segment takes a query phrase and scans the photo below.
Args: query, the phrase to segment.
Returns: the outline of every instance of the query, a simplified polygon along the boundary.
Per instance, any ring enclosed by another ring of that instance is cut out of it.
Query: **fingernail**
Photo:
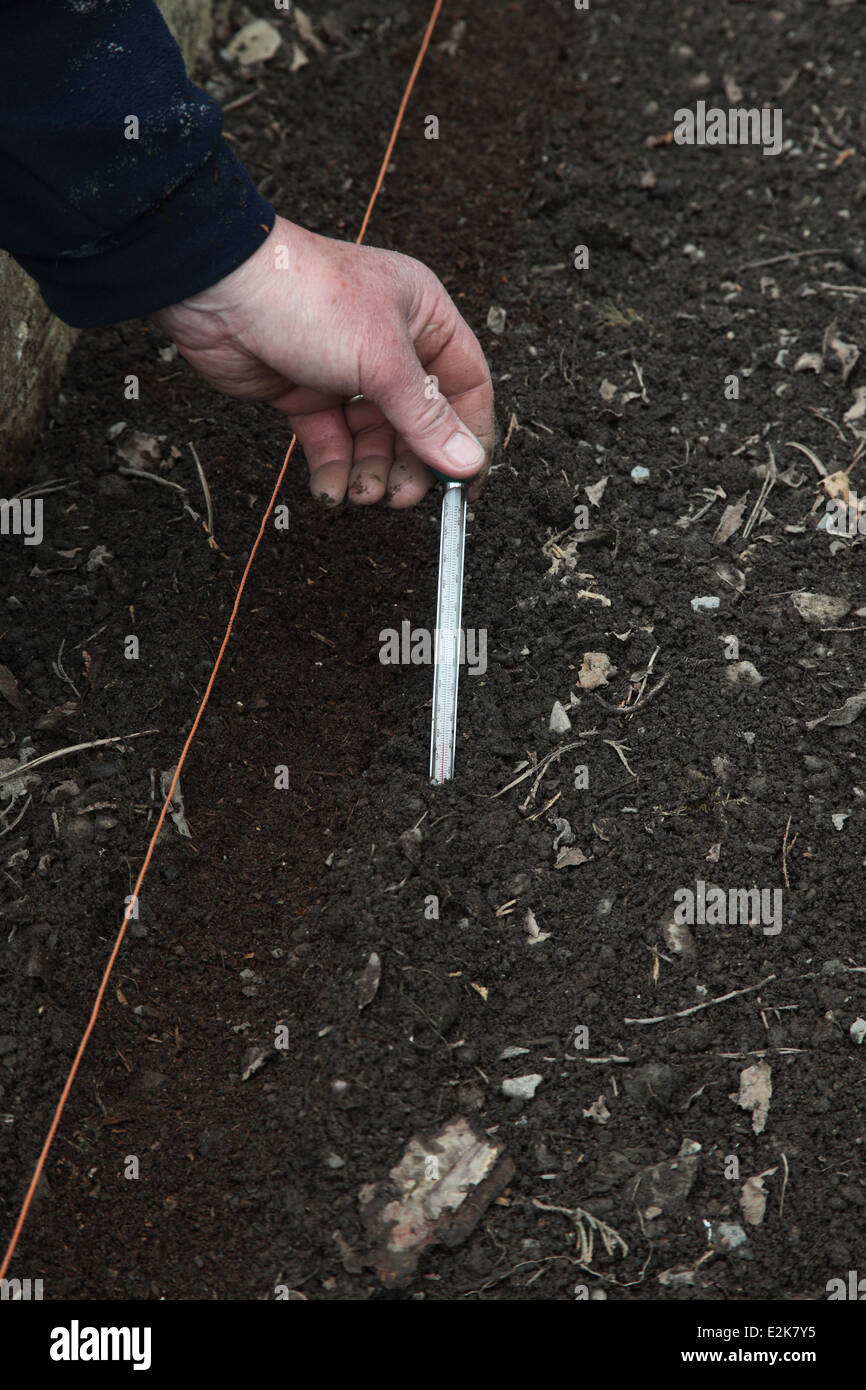
[[[475,437],[465,432],[457,431],[444,443],[443,450],[450,462],[459,467],[469,469],[478,469],[484,461],[484,448]]]

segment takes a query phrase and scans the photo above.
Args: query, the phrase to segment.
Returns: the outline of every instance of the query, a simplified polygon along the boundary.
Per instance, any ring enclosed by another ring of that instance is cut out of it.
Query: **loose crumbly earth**
[[[864,49],[859,6],[827,3],[591,5],[468,0],[441,20],[374,216],[369,241],[426,259],[456,298],[492,362],[501,445],[467,542],[464,624],[487,632],[487,672],[462,678],[457,779],[441,790],[426,781],[431,670],[379,662],[380,630],[435,622],[437,498],[406,515],[348,507],[326,514],[308,495],[302,459],[282,490],[292,524],[266,532],[228,652],[180,783],[191,839],[168,822],[11,1272],[43,1278],[46,1298],[272,1299],[279,1283],[315,1299],[572,1299],[576,1283],[623,1300],[824,1299],[827,1281],[864,1266],[864,1049],[849,1031],[866,1013],[863,718],[808,726],[864,688],[864,540],[827,533],[821,475],[850,467],[862,438],[863,367],[829,340],[863,346]],[[211,668],[289,432],[269,409],[219,399],[141,322],[82,336],[29,473],[46,504],[43,545],[4,541],[1,659],[20,685],[0,724],[7,759],[146,730],[142,737],[53,760],[6,815],[0,1029],[2,1233],[9,1234],[154,824],[161,774],[174,766]],[[209,81],[229,111],[226,130],[282,213],[325,234],[354,237],[428,12],[424,2],[335,4],[307,66],[291,73],[292,20],[261,1],[250,10],[283,28],[288,44],[269,64],[242,74],[215,51]],[[462,1247],[429,1251],[406,1289],[385,1293],[369,1265],[356,1194],[395,1165],[408,1141],[460,1113],[507,1147],[517,1174]],[[671,140],[675,110],[698,102],[783,109],[784,150],[682,147]],[[686,944],[666,927],[679,889],[699,883],[782,891],[782,924],[695,925]],[[198,450],[214,496],[216,550],[173,489],[120,473],[118,451],[136,430],[162,440],[151,470],[205,515],[189,444]],[[737,1102],[741,1072],[765,1061],[772,1089],[764,1128]],[[575,1208],[609,1224],[629,1249],[596,1241],[589,1272],[578,1263]],[[355,981],[373,951],[383,961],[379,994],[361,1013]],[[741,1211],[742,1185],[762,1173],[768,1204],[759,1225]],[[580,686],[585,654],[604,652],[616,670],[596,691]],[[803,590],[844,601],[808,622],[790,596]],[[533,1100],[507,1099],[504,1078],[540,1074]],[[725,506],[746,499],[738,530],[714,542]],[[569,709],[570,732],[548,732],[555,700]],[[556,751],[542,775],[496,792]],[[562,848],[581,849],[586,861],[556,867]],[[506,310],[504,332],[487,327],[490,306]],[[123,398],[128,374],[141,377],[140,400]],[[276,1024],[288,1025],[289,1048],[273,1048]],[[589,506],[589,530],[574,530],[578,504]],[[269,1060],[240,1079],[257,1046]],[[528,912],[548,939],[530,943]],[[758,506],[772,458],[776,483]]]

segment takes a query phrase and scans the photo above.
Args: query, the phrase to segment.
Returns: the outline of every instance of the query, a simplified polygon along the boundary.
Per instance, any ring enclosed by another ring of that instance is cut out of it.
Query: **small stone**
[[[663,1212],[668,1212],[680,1206],[688,1196],[697,1176],[700,1159],[697,1153],[688,1153],[641,1170],[637,1181],[634,1185],[633,1200],[643,1207],[653,1205],[660,1207]]]
[[[704,611],[710,612],[718,610],[720,605],[720,599],[716,596],[699,596],[691,599],[691,606],[695,612]]]
[[[845,598],[819,593],[800,591],[790,595],[793,605],[804,621],[827,626],[840,621],[848,612],[851,606]]]
[[[647,482],[650,477],[650,470],[643,466],[635,466],[631,471],[630,476],[633,482],[640,484]]]
[[[718,1227],[718,1245],[724,1250],[733,1250],[746,1243],[748,1237],[740,1224],[722,1222]]]
[[[273,57],[280,48],[282,41],[279,31],[271,24],[264,20],[254,20],[242,27],[234,36],[223,53],[229,60],[234,59],[244,66],[266,61]]]
[[[760,686],[765,679],[751,662],[743,660],[726,666],[725,674],[728,681],[735,685],[742,684],[753,686]]]
[[[543,1079],[540,1074],[528,1074],[522,1076],[503,1079],[501,1088],[504,1095],[510,1098],[525,1100],[531,1100]]]
[[[852,1024],[849,1030],[849,1033],[852,1039],[856,1044],[861,1045],[866,1037],[866,1021],[862,1018],[858,1017]]]
[[[506,321],[506,312],[504,308],[495,305],[491,305],[488,311],[487,320],[487,326],[490,330],[498,335],[504,334]]]
[[[691,957],[695,955],[696,949],[694,938],[687,924],[678,922],[671,916],[664,919],[661,924],[662,937],[668,949],[676,954]]]
[[[556,734],[563,734],[571,730],[572,723],[561,702],[557,700],[553,706],[549,722],[549,732]]]

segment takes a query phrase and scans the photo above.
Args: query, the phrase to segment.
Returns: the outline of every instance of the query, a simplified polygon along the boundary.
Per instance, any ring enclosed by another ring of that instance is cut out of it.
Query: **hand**
[[[371,504],[387,495],[389,506],[402,509],[416,504],[435,482],[428,464],[455,478],[474,478],[467,491],[470,501],[479,495],[488,471],[494,442],[493,395],[489,371],[479,343],[436,276],[421,263],[404,255],[327,239],[279,218],[268,238],[249,260],[209,289],[149,317],[174,340],[182,354],[205,379],[230,396],[265,400],[287,415],[308,459],[313,494],[333,506],[347,495],[354,503]]]

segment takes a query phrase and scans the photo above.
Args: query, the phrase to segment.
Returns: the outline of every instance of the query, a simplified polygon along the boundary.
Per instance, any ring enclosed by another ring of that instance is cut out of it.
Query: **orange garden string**
[[[221,644],[203,696],[184,744],[173,776],[100,983],[92,1010],[65,1082],[0,1268],[0,1278],[5,1277],[25,1223],[85,1051],[95,1027],[113,970],[131,918],[135,912],[141,888],[152,860],[156,844],[188,754],[198,729],[231,635],[250,571],[282,484],[296,441],[293,434],[244,569]],[[404,117],[407,105],[442,6],[442,0],[435,1],[420,47],[402,97],[387,146],[356,242],[360,245],[366,233]]]

